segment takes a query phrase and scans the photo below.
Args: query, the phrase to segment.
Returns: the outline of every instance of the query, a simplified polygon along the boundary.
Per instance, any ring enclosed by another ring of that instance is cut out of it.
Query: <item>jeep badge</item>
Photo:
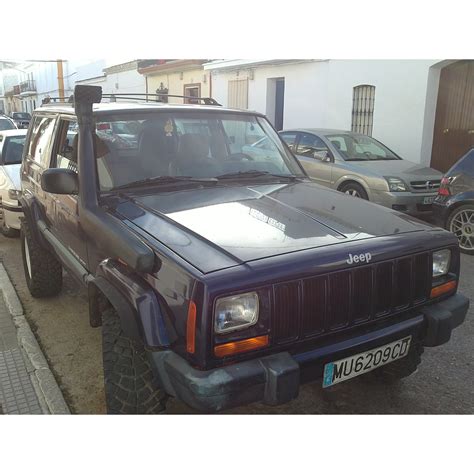
[[[357,255],[355,255],[349,254],[349,258],[345,261],[349,264],[363,262],[369,263],[371,261],[372,257],[371,253],[367,252],[368,253],[364,253]]]

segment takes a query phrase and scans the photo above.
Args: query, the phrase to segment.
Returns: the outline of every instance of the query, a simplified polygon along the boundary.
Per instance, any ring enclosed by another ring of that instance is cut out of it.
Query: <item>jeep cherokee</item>
[[[464,321],[469,301],[457,291],[460,263],[457,240],[452,234],[381,206],[320,187],[311,181],[265,117],[259,113],[222,108],[211,99],[199,99],[204,105],[165,104],[147,96],[134,100],[117,95],[108,103],[98,87],[76,85],[73,104],[50,103],[34,111],[26,142],[21,171],[23,219],[21,237],[26,282],[33,297],[55,296],[61,289],[64,268],[88,289],[91,325],[102,330],[106,402],[109,413],[155,413],[165,410],[167,396],[176,397],[197,410],[211,412],[259,401],[276,406],[296,398],[301,384],[322,378],[323,388],[371,371],[379,380],[392,381],[415,372],[424,347],[447,343],[453,329]],[[267,145],[254,154],[252,144],[265,140]],[[117,132],[125,127],[127,136]]]

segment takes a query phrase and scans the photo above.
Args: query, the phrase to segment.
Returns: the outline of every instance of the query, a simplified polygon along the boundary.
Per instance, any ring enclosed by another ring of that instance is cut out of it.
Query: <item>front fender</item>
[[[361,185],[367,193],[369,200],[372,200],[372,194],[367,182],[359,176],[350,174],[344,174],[344,175],[340,177],[335,181],[334,185],[334,189],[339,190],[339,188],[344,182],[353,181]]]
[[[119,315],[123,331],[129,337],[142,343],[150,349],[161,349],[170,347],[171,343],[176,339],[176,335],[169,321],[166,310],[166,306],[154,290],[134,273],[129,270],[127,266],[115,261],[108,259],[98,265],[95,277],[88,283],[99,289],[107,298]]]

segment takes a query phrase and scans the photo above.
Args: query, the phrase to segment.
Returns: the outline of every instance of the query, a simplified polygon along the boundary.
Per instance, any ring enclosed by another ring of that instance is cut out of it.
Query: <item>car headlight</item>
[[[8,195],[10,199],[17,200],[19,199],[21,195],[21,191],[20,190],[10,189],[8,191]]]
[[[401,191],[408,191],[408,189],[404,181],[399,178],[395,177],[385,177],[386,180],[390,191],[396,191],[394,192]]]
[[[214,327],[215,333],[221,334],[246,328],[253,325],[257,322],[259,314],[259,302],[257,293],[253,292],[227,297],[216,299],[214,319]]]
[[[451,257],[451,250],[447,249],[437,251],[433,252],[432,260],[433,262],[432,270],[432,274],[433,278],[445,275],[447,274],[449,269]]]

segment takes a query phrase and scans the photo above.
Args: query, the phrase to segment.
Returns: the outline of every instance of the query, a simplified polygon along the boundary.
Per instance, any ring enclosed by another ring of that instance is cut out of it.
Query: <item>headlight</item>
[[[408,191],[408,189],[404,181],[399,178],[395,177],[385,177],[386,180],[390,191]]]
[[[449,269],[451,257],[451,251],[447,249],[443,249],[445,250],[441,250],[433,252],[433,261],[432,274],[433,278],[441,276],[447,274]]]
[[[259,302],[257,293],[251,292],[243,294],[227,297],[217,299],[215,307],[214,322],[215,333],[221,334],[246,328],[253,325],[257,322],[259,313]]]
[[[8,191],[8,195],[10,199],[17,200],[19,199],[21,195],[21,191],[20,190],[10,189]]]

